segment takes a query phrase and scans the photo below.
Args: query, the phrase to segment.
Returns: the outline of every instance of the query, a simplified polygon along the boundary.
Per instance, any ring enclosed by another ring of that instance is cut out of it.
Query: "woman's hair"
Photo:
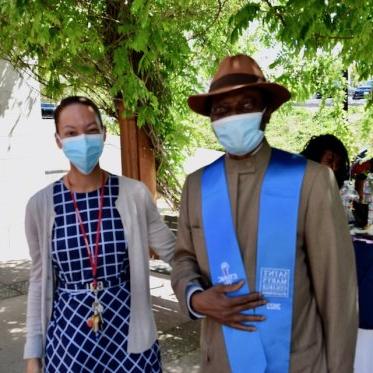
[[[56,109],[54,113],[54,118],[56,130],[56,133],[58,133],[58,123],[60,115],[63,109],[71,105],[76,104],[81,104],[90,107],[94,110],[95,114],[100,126],[103,127],[102,119],[100,113],[99,109],[95,103],[93,101],[86,97],[82,96],[70,96],[61,100]]]
[[[349,174],[350,164],[347,150],[343,144],[338,138],[333,135],[329,134],[323,134],[325,135],[314,136],[310,139],[301,153],[306,158],[320,163],[321,160],[325,152],[329,150],[341,157],[341,165],[339,169],[335,173],[338,185],[341,189],[343,182],[349,178]]]

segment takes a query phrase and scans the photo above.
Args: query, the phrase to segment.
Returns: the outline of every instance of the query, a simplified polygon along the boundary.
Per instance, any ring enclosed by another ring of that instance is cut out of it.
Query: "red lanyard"
[[[96,274],[97,276],[98,259],[99,243],[101,228],[103,207],[104,201],[104,194],[105,176],[103,173],[103,179],[101,188],[100,193],[100,201],[97,224],[95,246],[94,255],[92,255],[89,245],[88,237],[87,236],[79,210],[78,205],[73,192],[70,190],[71,197],[73,202],[77,217],[78,217],[80,228],[81,233],[83,237],[92,270],[93,282],[93,288],[96,289],[97,283],[97,279]]]

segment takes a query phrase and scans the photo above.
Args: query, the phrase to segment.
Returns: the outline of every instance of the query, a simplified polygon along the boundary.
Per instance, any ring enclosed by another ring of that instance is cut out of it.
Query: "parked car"
[[[366,83],[362,84],[355,89],[356,93],[356,96],[354,91],[354,93],[353,98],[356,99],[366,98],[373,90],[373,80],[367,80]]]
[[[321,99],[323,97],[322,93],[318,92],[316,92],[316,94],[314,96],[315,99]],[[329,94],[328,93],[327,98],[333,98],[331,94]]]
[[[356,88],[354,92],[352,97],[354,100],[359,99],[363,99],[367,97],[372,91],[372,86],[370,85],[364,85]]]
[[[42,102],[41,105],[41,110],[42,118],[45,119],[50,119],[54,117],[54,112],[56,108],[56,105],[52,103],[48,103]]]

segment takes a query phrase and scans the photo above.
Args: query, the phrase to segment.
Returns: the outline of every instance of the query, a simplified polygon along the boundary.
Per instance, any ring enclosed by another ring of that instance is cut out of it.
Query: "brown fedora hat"
[[[290,99],[291,94],[285,87],[275,83],[267,82],[262,71],[257,63],[253,58],[242,54],[240,55],[225,57],[220,64],[218,70],[213,79],[208,93],[193,95],[188,98],[188,104],[191,109],[197,113],[202,115],[209,116],[211,108],[211,97],[233,91],[244,89],[257,89],[265,92],[271,112],[275,111],[278,108],[284,103]]]

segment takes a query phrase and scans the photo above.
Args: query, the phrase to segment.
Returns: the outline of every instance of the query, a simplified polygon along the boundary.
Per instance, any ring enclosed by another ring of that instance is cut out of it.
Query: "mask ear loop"
[[[262,112],[262,118],[260,126],[260,129],[264,132],[266,126],[269,121],[269,120],[270,119],[265,117],[265,113],[266,113],[268,108],[267,106],[262,110],[261,114]],[[264,119],[266,119],[266,121],[264,124]]]
[[[55,136],[55,138],[61,142],[62,144],[62,140],[58,133],[56,131]]]

